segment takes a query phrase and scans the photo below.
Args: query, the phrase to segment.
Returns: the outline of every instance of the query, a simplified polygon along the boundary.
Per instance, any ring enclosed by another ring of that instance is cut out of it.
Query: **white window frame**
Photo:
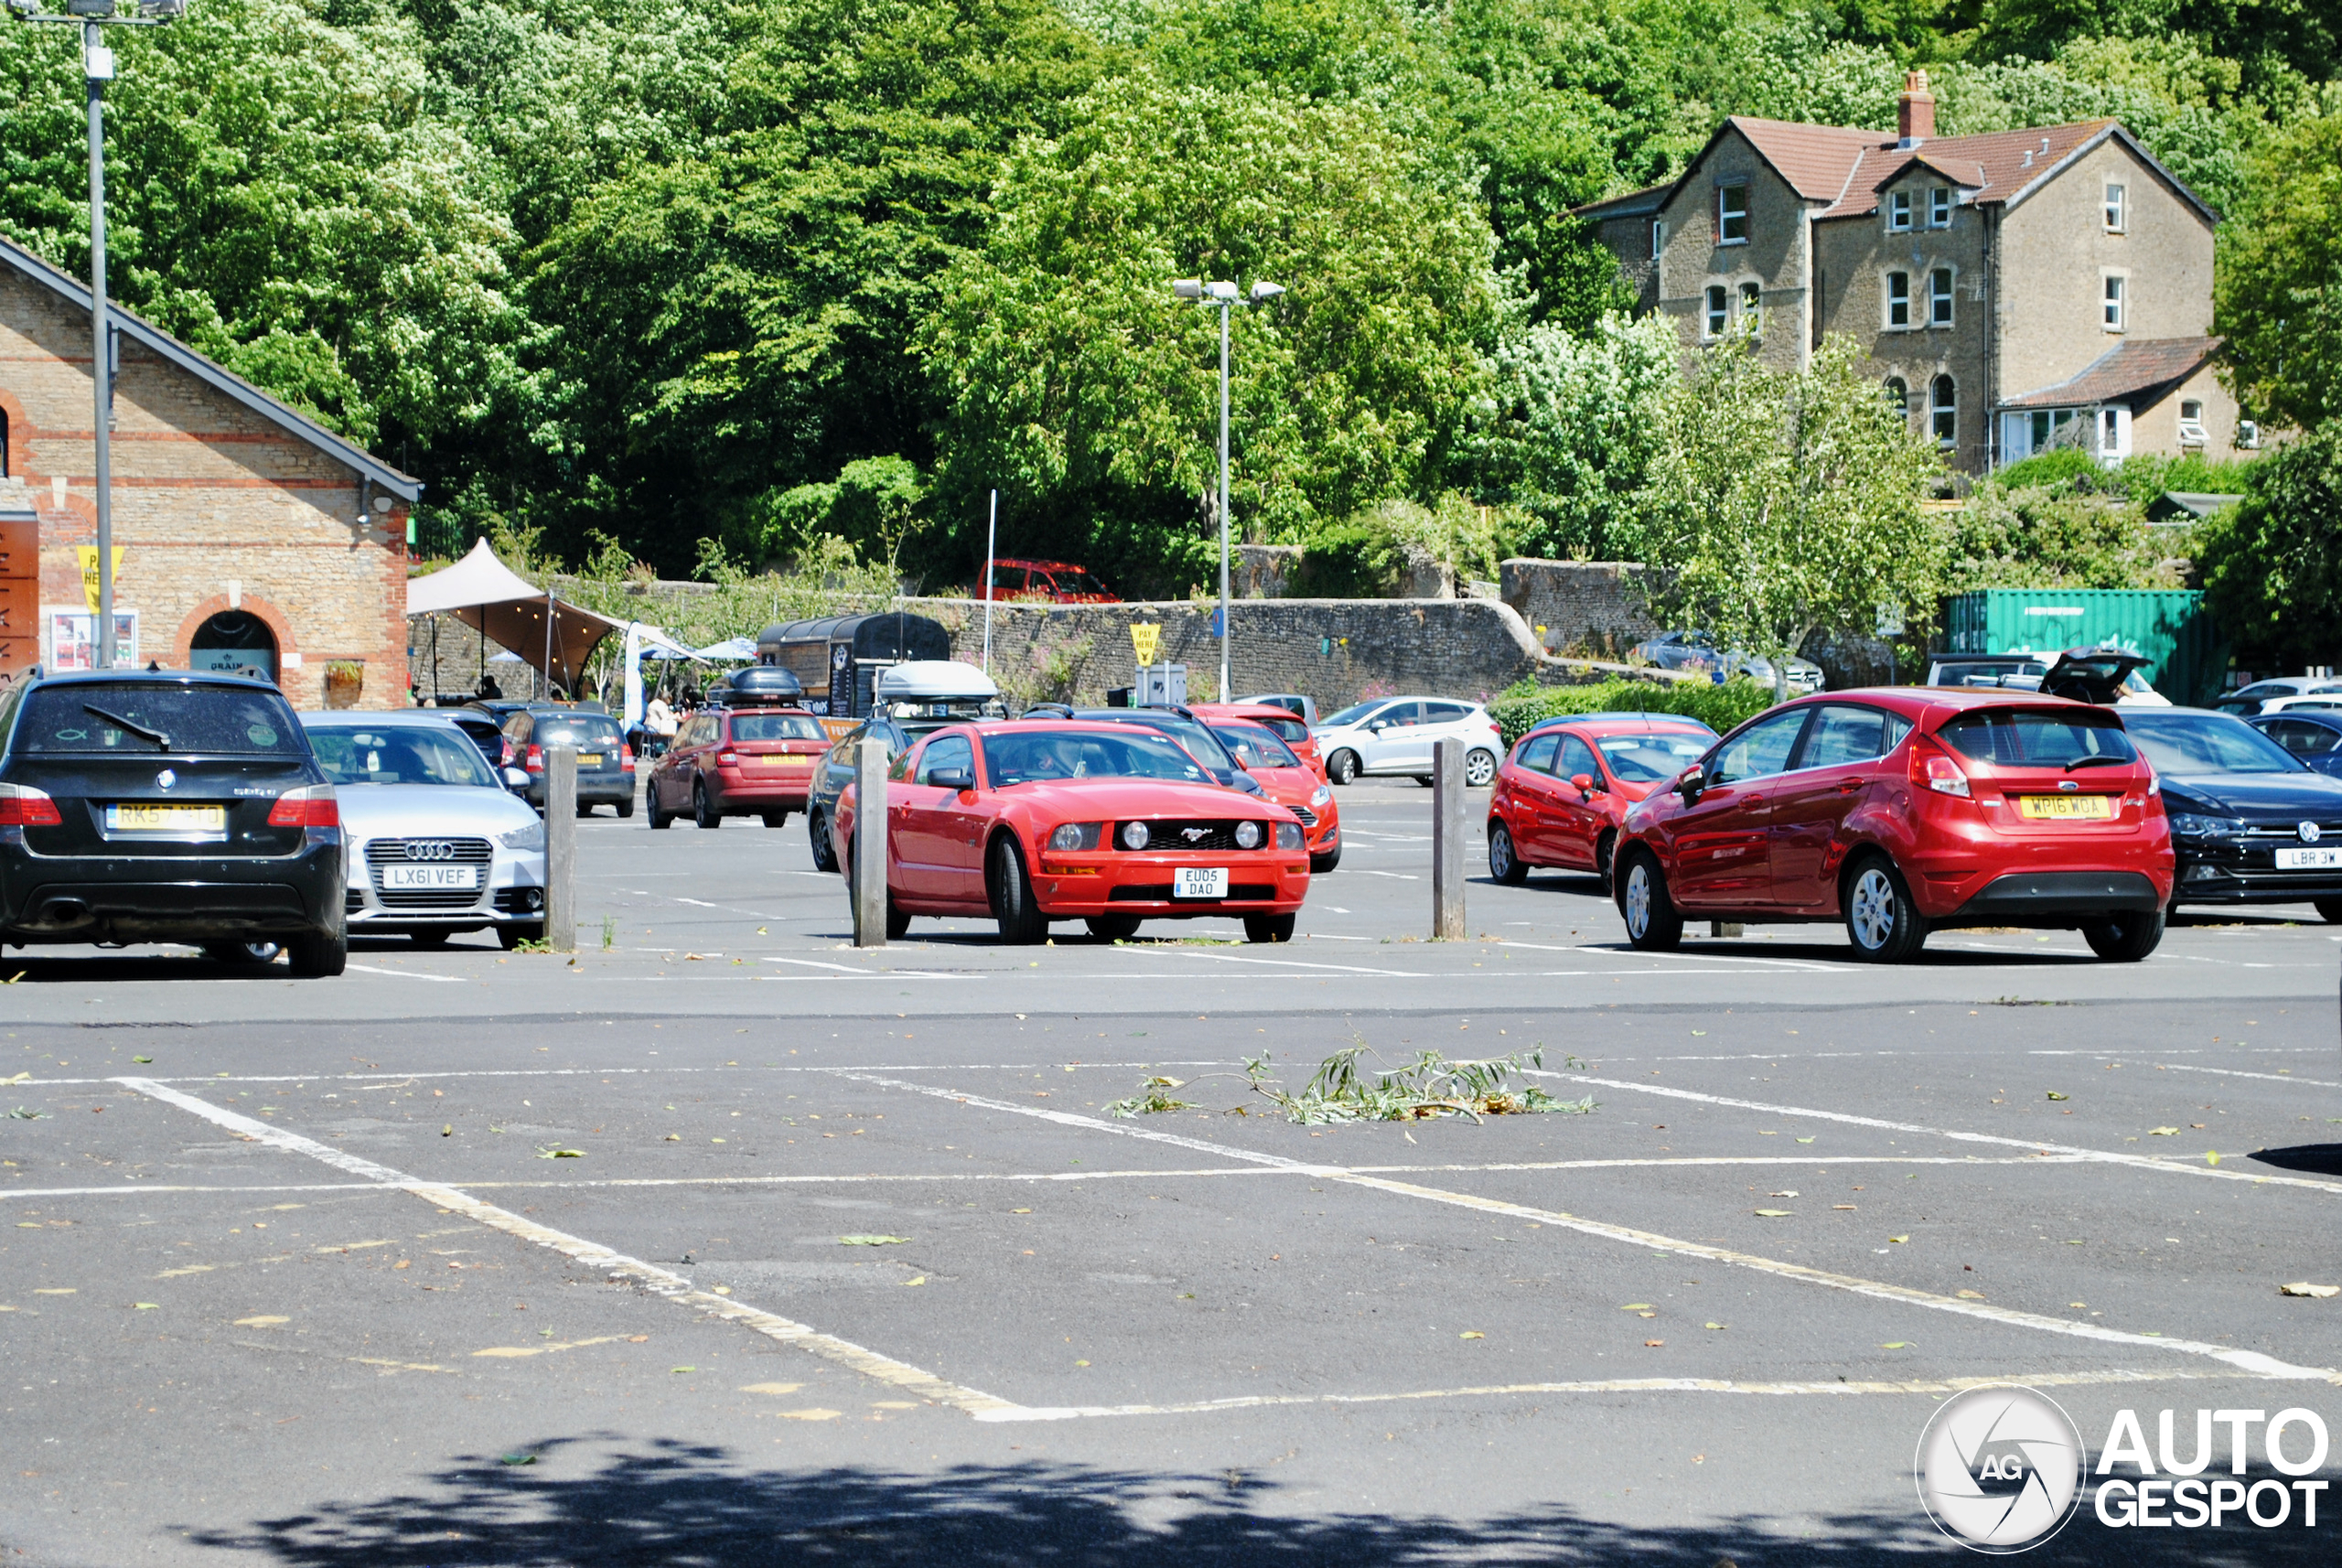
[[[1946,372],[1931,377],[1928,383],[1929,432],[1941,450],[1951,450],[1956,446],[1958,435],[1958,396],[1956,381]],[[1939,399],[1939,389],[1947,383],[1951,383],[1952,396],[1948,403]]]
[[[1888,376],[1882,384],[1882,393],[1889,406],[1896,411],[1907,421],[1910,411],[1910,394],[1907,383],[1901,376]]]
[[[1952,328],[1955,324],[1956,274],[1953,268],[1947,266],[1931,268],[1928,274],[1928,325],[1931,328]]]
[[[2102,218],[2104,231],[2111,234],[2127,233],[2127,185],[2123,182],[2109,180],[2103,184]]]
[[[2233,445],[2238,448],[2249,450],[2257,449],[2261,446],[2261,429],[2258,422],[2247,419],[2238,419]]]
[[[1885,329],[1896,331],[1910,329],[1912,323],[1910,284],[1909,274],[1899,270],[1893,270],[1885,273],[1883,286],[1884,314]],[[1898,308],[1903,316],[1900,321],[1896,318]]]
[[[1656,261],[1662,255],[1666,241],[1666,225],[1664,220],[1654,219],[1650,224],[1650,259]]]
[[[2179,405],[2179,439],[2183,445],[2208,445],[2208,430],[2204,419],[2204,401],[2200,399],[2183,399]]]
[[[2120,273],[2108,273],[2101,275],[2101,325],[2104,331],[2112,334],[2122,334],[2127,331],[2128,304],[2127,275]]]
[[[1907,232],[1913,228],[1914,208],[1911,193],[1906,189],[1888,192],[1887,200],[1886,227],[1890,232]]]
[[[1705,287],[1703,301],[1703,336],[1711,340],[1720,338],[1728,330],[1729,321],[1730,290],[1724,284],[1713,283]]]
[[[1952,188],[1936,187],[1929,190],[1928,226],[1934,229],[1948,229],[1951,226],[1955,201]]]
[[[1745,179],[1735,179],[1719,185],[1716,188],[1716,231],[1718,245],[1749,244],[1752,228],[1749,205],[1750,183]],[[1736,237],[1730,232],[1731,225],[1736,220],[1742,231]],[[1726,201],[1737,193],[1737,209],[1729,207]]]

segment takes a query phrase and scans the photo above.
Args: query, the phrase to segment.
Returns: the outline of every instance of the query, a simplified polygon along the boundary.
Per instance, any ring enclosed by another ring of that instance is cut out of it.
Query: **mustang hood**
[[[996,792],[1004,802],[1019,801],[1059,822],[1150,820],[1189,818],[1276,820],[1290,814],[1273,802],[1218,786],[1116,778],[1097,779],[1037,781],[1004,787]]]
[[[406,837],[436,835],[492,837],[536,821],[537,813],[528,804],[502,789],[481,787],[402,785],[338,785],[336,794],[344,832],[351,843],[380,837]]]
[[[2316,772],[2260,775],[2239,774],[2165,776],[2163,782],[2167,810],[2196,810],[2237,817],[2251,822],[2291,824],[2308,818],[2328,822],[2342,818],[2342,781]]]

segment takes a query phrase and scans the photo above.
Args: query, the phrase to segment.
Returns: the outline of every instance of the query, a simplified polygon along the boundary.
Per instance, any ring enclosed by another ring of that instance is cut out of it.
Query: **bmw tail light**
[[[543,747],[532,743],[527,747],[523,766],[527,771],[540,773],[543,771]]]
[[[1951,796],[1970,799],[1972,793],[1969,779],[1950,755],[1932,746],[1914,747],[1911,766],[1913,781],[1924,783],[1931,791]]]
[[[339,826],[338,801],[331,785],[315,785],[287,791],[279,797],[272,808],[268,819],[269,825],[277,827],[328,828]]]
[[[1058,826],[1049,836],[1047,847],[1053,851],[1071,852],[1094,850],[1099,847],[1104,823],[1064,823]]]
[[[0,784],[0,826],[62,826],[62,817],[53,799],[44,791],[31,787]]]

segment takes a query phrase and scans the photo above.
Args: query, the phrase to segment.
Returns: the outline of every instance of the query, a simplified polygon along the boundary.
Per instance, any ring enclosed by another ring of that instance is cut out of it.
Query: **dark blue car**
[[[2199,709],[2133,707],[2122,710],[2123,725],[2157,770],[2176,861],[2173,905],[2312,902],[2325,920],[2342,923],[2342,779],[2315,769],[2253,725],[2229,714]]]

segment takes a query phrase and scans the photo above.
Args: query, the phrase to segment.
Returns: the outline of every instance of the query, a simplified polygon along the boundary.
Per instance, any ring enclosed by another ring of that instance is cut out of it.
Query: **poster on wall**
[[[43,614],[47,645],[46,667],[52,672],[85,671],[96,668],[96,616],[83,611],[50,609]],[[138,661],[138,610],[116,610],[114,618],[116,635],[114,660],[116,667],[135,667]]]

